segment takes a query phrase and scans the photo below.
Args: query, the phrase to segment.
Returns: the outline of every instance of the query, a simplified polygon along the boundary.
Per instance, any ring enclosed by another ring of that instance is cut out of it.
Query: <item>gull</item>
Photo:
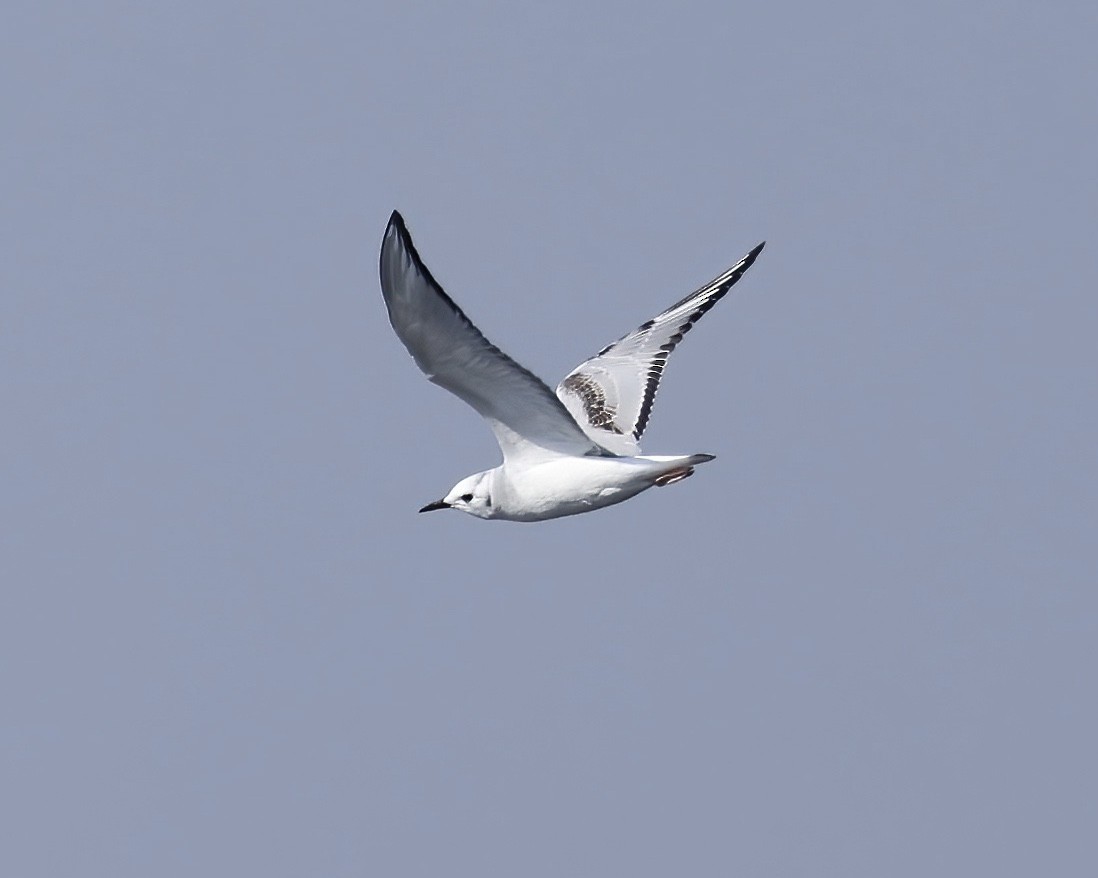
[[[386,229],[380,251],[380,283],[389,318],[397,335],[428,379],[464,400],[484,418],[495,435],[504,463],[460,480],[444,497],[418,510],[456,509],[482,519],[532,522],[587,512],[625,501],[654,486],[669,486],[693,474],[695,466],[715,459],[713,454],[642,456],[639,445],[670,353],[703,314],[725,295],[754,262],[766,242],[760,243],[730,269],[579,365],[562,380],[555,391],[489,341],[442,288],[420,258],[402,216],[394,210]]]

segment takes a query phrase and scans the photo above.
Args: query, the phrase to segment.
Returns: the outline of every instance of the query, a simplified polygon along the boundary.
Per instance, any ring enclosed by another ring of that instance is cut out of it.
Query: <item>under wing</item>
[[[639,454],[639,441],[647,425],[668,357],[696,321],[719,301],[750,267],[764,247],[764,241],[727,271],[622,338],[608,346],[573,370],[557,387],[557,395],[587,434],[598,444],[622,456]]]
[[[545,455],[603,455],[609,453],[586,434],[548,386],[489,342],[440,286],[419,257],[401,215],[394,210],[384,236],[380,256],[380,282],[390,321],[397,335],[428,379],[455,394],[482,415],[491,427],[506,461],[532,460]]]

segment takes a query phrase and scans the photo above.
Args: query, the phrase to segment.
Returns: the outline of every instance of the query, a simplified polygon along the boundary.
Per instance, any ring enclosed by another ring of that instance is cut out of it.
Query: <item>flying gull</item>
[[[698,319],[726,294],[754,262],[766,242],[759,244],[731,268],[578,366],[553,390],[487,340],[442,288],[420,258],[401,215],[394,210],[384,235],[380,256],[380,284],[392,327],[427,378],[467,402],[488,422],[502,451],[503,464],[460,480],[443,499],[427,504],[419,512],[453,508],[480,518],[529,522],[577,514],[622,502],[651,487],[671,485],[693,474],[694,467],[714,459],[712,454],[657,456],[640,454],[639,441],[649,421],[653,403],[669,355]]]

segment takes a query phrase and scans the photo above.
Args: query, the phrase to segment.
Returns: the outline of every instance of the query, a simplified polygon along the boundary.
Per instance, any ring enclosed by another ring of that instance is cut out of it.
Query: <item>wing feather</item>
[[[482,415],[491,427],[506,460],[514,462],[550,455],[584,455],[609,453],[586,434],[547,385],[488,341],[440,286],[420,258],[401,215],[394,210],[384,236],[380,256],[380,282],[389,317],[394,330],[428,379],[458,396]]]
[[[639,441],[650,419],[653,404],[669,355],[700,318],[721,299],[750,267],[764,247],[764,241],[725,272],[578,366],[557,386],[557,395],[587,434],[597,443],[619,454],[634,455],[639,453]]]

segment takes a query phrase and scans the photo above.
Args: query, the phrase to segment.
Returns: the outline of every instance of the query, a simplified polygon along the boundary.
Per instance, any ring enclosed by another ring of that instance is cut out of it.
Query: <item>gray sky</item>
[[[732,876],[1093,875],[1098,859],[1095,401],[1098,19],[1094,4],[825,4],[599,5],[565,2],[526,12],[504,4],[222,4],[10,4],[3,29],[0,366],[4,420],[0,504],[0,873],[12,876]],[[425,381],[389,329],[375,275],[379,239],[391,208],[401,208],[431,269],[492,340],[550,381],[767,239],[761,260],[675,353],[646,440],[650,453],[717,453],[693,480],[593,515],[524,527],[414,510],[499,456],[490,434],[473,411]]]

